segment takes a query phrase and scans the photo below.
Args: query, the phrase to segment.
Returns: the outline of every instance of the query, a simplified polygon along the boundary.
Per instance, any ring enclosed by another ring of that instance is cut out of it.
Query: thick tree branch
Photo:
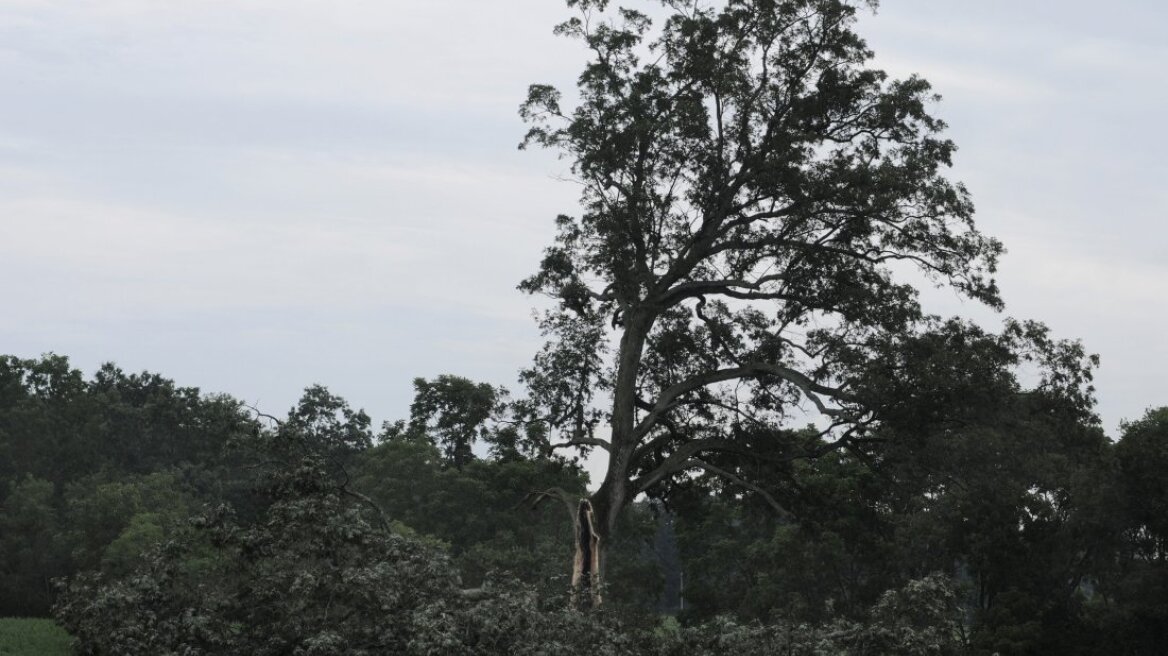
[[[575,497],[559,487],[554,487],[543,491],[533,492],[528,493],[520,503],[520,505],[529,503],[531,510],[535,510],[545,501],[549,499],[558,499],[564,504],[568,514],[570,522],[574,523],[576,516],[576,504],[579,498],[577,494]]]
[[[765,376],[776,376],[794,385],[815,405],[817,410],[824,415],[834,417],[842,414],[842,409],[829,407],[820,395],[840,400],[847,400],[851,397],[841,389],[820,384],[800,372],[784,366],[770,363],[752,362],[736,367],[723,369],[695,376],[674,385],[664,390],[652,408],[634,429],[633,434],[638,439],[648,433],[659,420],[661,416],[673,408],[679,398],[698,389],[721,382],[738,379]]]
[[[739,447],[726,440],[704,439],[696,439],[682,444],[659,465],[651,471],[633,481],[633,486],[637,493],[644,492],[665,478],[671,475],[689,468],[688,463],[697,455],[702,452],[719,450],[740,451]]]
[[[692,466],[698,467],[758,494],[784,519],[793,520],[795,516],[784,507],[769,493],[764,489],[743,479],[732,473],[696,458],[687,463]]]

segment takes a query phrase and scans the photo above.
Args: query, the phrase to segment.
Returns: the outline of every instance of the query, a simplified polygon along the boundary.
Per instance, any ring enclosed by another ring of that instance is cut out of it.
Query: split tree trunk
[[[573,566],[572,583],[572,606],[581,610],[600,607],[602,601],[601,572],[601,560],[603,545],[596,523],[596,518],[591,501],[587,499],[581,499],[576,513],[575,532],[576,548]]]
[[[613,394],[609,459],[605,478],[600,487],[590,498],[582,500],[576,513],[576,550],[572,579],[572,595],[575,608],[600,608],[608,573],[608,548],[615,533],[619,515],[630,500],[628,496],[630,462],[636,446],[635,435],[637,382],[645,341],[653,323],[653,317],[643,311],[627,315],[617,360],[617,372]]]

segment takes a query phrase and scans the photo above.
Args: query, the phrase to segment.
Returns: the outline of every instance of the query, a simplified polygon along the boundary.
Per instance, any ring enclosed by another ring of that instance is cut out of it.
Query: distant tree
[[[472,448],[475,442],[488,437],[488,422],[506,395],[506,391],[484,383],[477,383],[462,377],[451,375],[442,375],[431,381],[421,378],[414,378],[415,398],[411,406],[410,429],[421,434],[427,435],[441,447],[446,464],[460,469],[475,457]]]
[[[784,505],[797,519],[778,515],[760,495],[725,482],[720,476],[705,473],[674,485],[667,498],[675,514],[680,548],[684,555],[685,607],[682,619],[702,622],[718,615],[732,615],[741,621],[768,621],[777,616],[789,621],[818,624],[838,619],[860,619],[882,593],[920,574],[917,563],[902,563],[895,547],[896,527],[909,519],[898,513],[897,496],[904,493],[891,485],[872,467],[847,452],[833,451],[813,460],[796,461],[768,472],[743,472]],[[757,463],[745,458],[733,463],[722,457],[717,465],[732,470],[758,468]],[[935,560],[918,566],[936,568]]]
[[[408,423],[401,421],[385,425],[385,436],[409,434],[430,441],[440,448],[445,466],[459,468],[476,459],[475,445],[485,446],[489,456],[496,460],[511,461],[548,456],[546,426],[537,417],[537,410],[528,399],[512,399],[506,388],[472,381],[460,376],[445,374],[431,380],[417,377],[414,381],[415,394]]]
[[[176,471],[161,471],[146,475],[98,474],[67,484],[62,495],[63,507],[61,515],[63,528],[58,538],[60,544],[70,550],[71,571],[111,568],[126,572],[142,550],[132,546],[145,547],[151,545],[142,538],[148,534],[163,536],[166,528],[187,518],[200,504],[195,491]]]
[[[523,144],[553,148],[569,159],[581,192],[582,215],[557,218],[558,237],[521,289],[557,300],[540,322],[548,341],[523,379],[562,437],[552,448],[602,449],[608,457],[604,480],[582,505],[580,516],[600,555],[584,580],[598,580],[608,567],[604,549],[613,537],[621,511],[640,493],[651,493],[668,480],[704,471],[744,490],[758,490],[756,483],[715,465],[716,454],[730,453],[771,463],[820,455],[826,450],[858,448],[889,414],[903,413],[928,390],[918,385],[932,366],[919,355],[940,344],[961,350],[972,328],[923,314],[909,269],[923,280],[998,309],[1002,304],[992,276],[1002,246],[975,229],[970,194],[944,176],[956,146],[941,135],[945,125],[929,112],[936,97],[918,76],[896,81],[868,64],[872,54],[853,28],[860,3],[847,0],[736,0],[713,4],[690,0],[663,1],[669,14],[658,28],[639,10],[609,8],[607,0],[567,0],[580,14],[557,27],[557,33],[581,40],[592,56],[578,80],[576,107],[564,107],[560,92],[548,85],[533,85],[520,113],[532,125]],[[761,451],[750,438],[809,416],[824,418],[823,441]],[[1036,356],[1049,341],[1039,325],[1014,324],[1000,346]],[[970,373],[941,366],[932,379],[953,390],[944,375]],[[1079,361],[1065,369],[1078,383]],[[902,365],[908,360],[926,368],[918,372]]]
[[[130,535],[122,535],[133,526],[137,540],[188,514],[196,496],[205,501],[232,492],[233,463],[221,457],[225,444],[254,425],[233,398],[219,395],[206,395],[153,373],[127,374],[110,363],[103,366],[89,379],[72,367],[66,357],[50,354],[32,360],[0,355],[0,580],[0,614],[46,615],[53,596],[48,580],[89,568],[109,567],[125,569],[134,558]],[[116,556],[107,549],[124,536]]]
[[[1023,344],[968,327],[955,331],[947,339],[914,340],[913,357],[877,365],[912,372],[887,379],[880,422],[856,448],[829,451],[815,459],[781,462],[781,455],[796,445],[818,449],[815,430],[801,434],[759,429],[742,434],[755,455],[728,452],[709,455],[714,466],[755,483],[791,514],[785,517],[774,512],[765,496],[706,473],[668,483],[666,496],[677,514],[680,544],[686,556],[687,614],[695,619],[732,611],[737,618],[763,620],[775,616],[816,624],[839,618],[861,620],[882,593],[939,570],[958,578],[975,653],[1097,653],[1089,605],[1093,581],[1111,560],[1115,509],[1109,446],[1082,388],[1084,354],[1076,343],[1044,344],[1046,381],[1036,389],[1024,389],[1010,370]],[[882,387],[869,378],[867,394]]]
[[[7,616],[43,616],[48,610],[54,597],[52,579],[68,573],[68,553],[60,538],[61,525],[54,507],[53,484],[47,481],[29,475],[19,481],[10,483],[0,507],[0,613]]]
[[[1168,562],[1168,479],[1164,476],[1168,468],[1168,406],[1149,410],[1138,420],[1124,423],[1121,428],[1123,434],[1115,449],[1121,470],[1128,516],[1132,524],[1130,538],[1141,558],[1150,562]]]
[[[218,462],[224,445],[231,436],[244,429],[248,423],[238,401],[226,395],[202,393],[198,388],[179,386],[172,380],[151,372],[127,373],[110,363],[101,366],[87,383],[83,402],[75,402],[74,415],[84,412],[72,438],[70,459],[76,458],[87,473],[105,469],[121,472],[144,474],[182,464],[205,466]]]
[[[0,480],[16,481],[28,473],[56,484],[92,472],[110,457],[111,451],[94,429],[99,424],[95,419],[87,384],[81,372],[71,367],[66,357],[49,354],[40,359],[23,359],[12,356],[0,356]]]
[[[279,432],[280,436],[289,437],[307,452],[322,453],[332,458],[343,458],[372,447],[371,420],[363,410],[353,410],[347,401],[320,385],[312,385],[305,389],[298,403],[290,411]]]
[[[1168,641],[1168,476],[1168,407],[1151,408],[1140,419],[1122,424],[1122,435],[1115,448],[1118,498],[1106,508],[1116,518],[1115,535],[1119,538],[1114,566],[1101,572],[1095,584],[1102,601],[1099,605],[1100,622],[1115,653],[1142,655],[1162,653]]]

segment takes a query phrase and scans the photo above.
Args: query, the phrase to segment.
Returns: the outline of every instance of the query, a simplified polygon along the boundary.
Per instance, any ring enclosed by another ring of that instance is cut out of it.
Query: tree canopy
[[[713,4],[691,0],[663,1],[667,16],[656,24],[647,13],[594,0],[568,0],[579,14],[558,26],[556,32],[584,43],[590,57],[578,81],[573,107],[550,85],[533,85],[520,113],[531,126],[523,145],[552,148],[568,159],[581,190],[581,214],[557,218],[557,238],[522,289],[557,301],[540,321],[548,341],[523,379],[564,439],[554,446],[606,450],[606,478],[590,499],[602,538],[612,531],[620,509],[674,477],[704,471],[756,492],[757,483],[715,464],[718,454],[737,454],[773,464],[839,449],[861,450],[879,426],[930,412],[935,426],[960,394],[1020,391],[1009,368],[1029,359],[1044,370],[1042,385],[1089,405],[1090,360],[1076,344],[1054,342],[1040,324],[1011,322],[999,337],[957,320],[943,321],[922,310],[918,286],[932,283],[999,310],[1003,306],[993,276],[1003,246],[976,229],[969,192],[946,176],[955,148],[932,111],[937,97],[922,78],[892,79],[871,64],[872,53],[853,29],[863,3],[840,0],[735,0]],[[764,437],[796,422],[816,421],[824,441],[802,444]]]

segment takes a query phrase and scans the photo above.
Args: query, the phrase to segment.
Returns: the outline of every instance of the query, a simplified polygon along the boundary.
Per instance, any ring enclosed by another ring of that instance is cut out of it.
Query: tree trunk
[[[641,314],[628,317],[618,356],[618,368],[613,395],[609,460],[605,478],[600,487],[589,499],[582,500],[576,515],[576,551],[572,579],[573,600],[576,608],[598,608],[601,604],[608,568],[608,548],[615,534],[619,516],[629,501],[628,492],[630,459],[635,448],[634,431],[636,419],[637,378],[646,337],[653,322],[651,317]]]
[[[601,560],[603,544],[596,526],[596,519],[591,500],[581,499],[576,513],[575,532],[576,549],[573,563],[572,586],[572,603],[574,608],[581,610],[600,607],[602,601],[601,578]]]
[[[624,505],[623,500],[614,506],[615,497],[623,498],[623,493],[613,494],[612,487],[602,486],[591,498],[580,500],[576,513],[575,530],[575,552],[572,577],[572,595],[573,607],[583,610],[599,608],[602,604],[609,571],[609,548],[616,533],[616,524]]]

